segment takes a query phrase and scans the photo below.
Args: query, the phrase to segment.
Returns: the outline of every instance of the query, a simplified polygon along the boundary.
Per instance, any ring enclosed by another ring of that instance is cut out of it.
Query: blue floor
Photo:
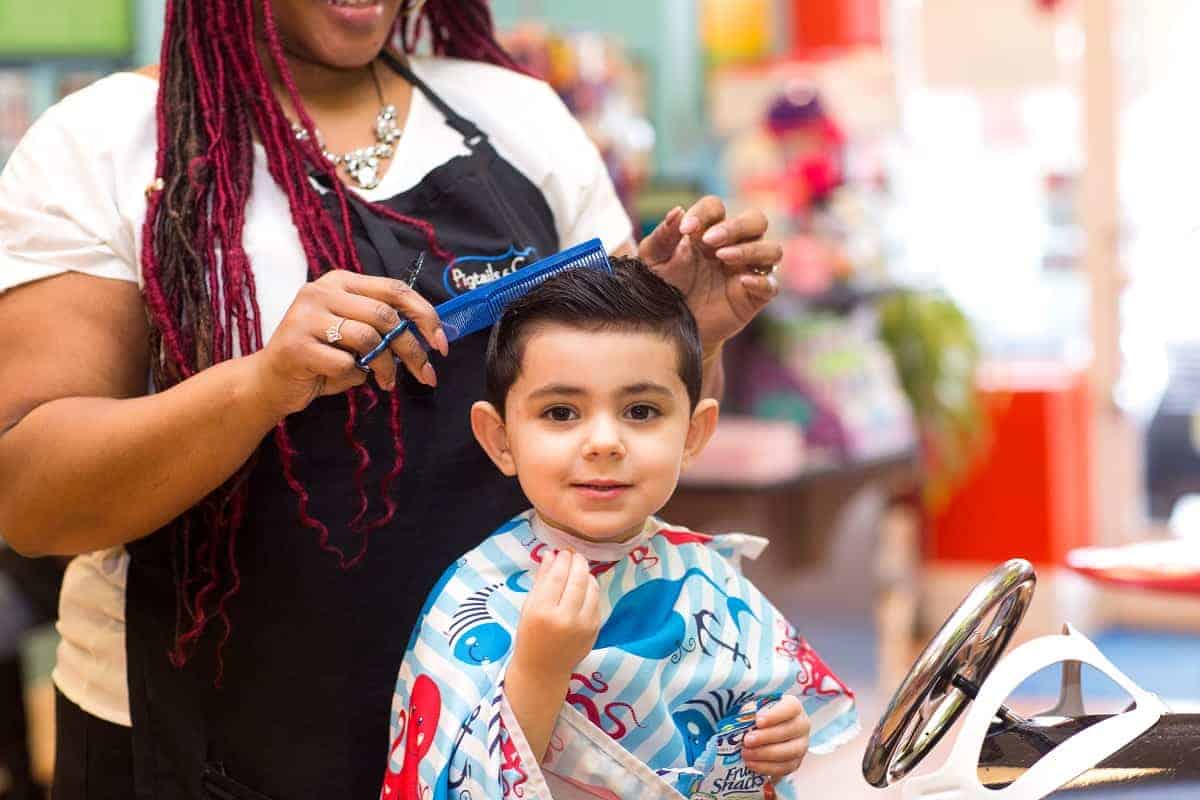
[[[1103,654],[1138,685],[1164,699],[1200,703],[1200,635],[1120,628],[1109,628],[1090,637]],[[806,620],[803,633],[835,673],[852,686],[873,686],[877,679],[877,647],[874,631],[861,620],[825,617]],[[1048,698],[1058,696],[1060,669],[1055,667],[1037,673],[1026,680],[1014,695],[1026,698]],[[1122,689],[1088,668],[1083,673],[1085,698],[1116,698],[1122,696]]]
[[[1167,700],[1200,702],[1200,635],[1117,628],[1111,628],[1090,637],[1104,655],[1139,686]],[[1015,694],[1027,697],[1052,697],[1058,694],[1059,672],[1056,668],[1039,672],[1025,681]],[[1106,680],[1089,680],[1089,674],[1085,669],[1084,678],[1085,697],[1115,697],[1122,693],[1119,687]]]

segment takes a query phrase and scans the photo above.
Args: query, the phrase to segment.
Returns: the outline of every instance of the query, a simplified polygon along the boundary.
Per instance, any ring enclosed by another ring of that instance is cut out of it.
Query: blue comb
[[[611,273],[612,268],[602,242],[597,238],[585,242],[540,260],[498,280],[485,284],[435,306],[448,342],[452,342],[465,336],[488,328],[499,320],[506,306],[552,276],[570,269],[581,268],[599,269]],[[389,346],[391,342],[411,327],[410,320],[405,320],[385,335],[380,344],[357,360],[357,364],[361,370]],[[416,336],[426,350],[431,349],[421,336]]]

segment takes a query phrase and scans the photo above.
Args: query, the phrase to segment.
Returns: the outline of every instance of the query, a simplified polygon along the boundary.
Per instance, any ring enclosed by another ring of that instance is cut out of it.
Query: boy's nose
[[[608,457],[623,457],[625,453],[625,448],[616,426],[609,421],[597,421],[590,429],[584,449],[584,454],[586,458],[592,459]]]

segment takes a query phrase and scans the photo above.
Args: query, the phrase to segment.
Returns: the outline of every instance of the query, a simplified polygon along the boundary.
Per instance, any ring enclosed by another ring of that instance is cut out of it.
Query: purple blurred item
[[[727,392],[730,405],[742,412],[762,419],[791,421],[801,426],[806,444],[811,448],[842,458],[849,456],[850,448],[847,433],[834,410],[820,395],[819,391],[807,381],[790,370],[766,347],[749,336],[739,337],[736,348],[727,363],[737,366],[729,370]]]
[[[798,84],[789,88],[772,103],[767,113],[766,124],[770,132],[778,136],[819,122],[827,118],[824,108],[816,91],[811,86]]]

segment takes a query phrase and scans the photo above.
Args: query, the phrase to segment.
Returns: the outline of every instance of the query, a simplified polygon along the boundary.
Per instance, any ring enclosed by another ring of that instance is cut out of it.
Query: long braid
[[[362,265],[352,243],[347,190],[320,151],[312,122],[290,73],[269,0],[168,0],[160,64],[157,121],[156,183],[148,193],[141,259],[155,389],[162,391],[215,363],[262,348],[263,337],[253,269],[242,243],[254,169],[255,141],[261,144],[269,174],[284,194],[312,280],[335,267],[362,272]],[[217,659],[232,630],[227,607],[242,583],[236,560],[237,533],[247,508],[248,463],[173,526],[178,612],[173,663],[184,664],[214,618],[222,623]],[[309,513],[309,493],[295,467],[297,452],[284,421],[277,426],[274,436],[286,482],[296,496],[301,524],[317,533],[318,546],[335,554],[344,569],[364,557],[370,532],[393,520],[397,507],[389,488],[404,464],[398,395],[391,393],[387,410],[395,457],[380,486],[384,510],[377,519],[365,521],[369,506],[364,481],[371,457],[355,431],[363,402],[367,413],[379,403],[374,392],[366,387],[348,392],[345,434],[356,460],[355,482],[359,495],[351,526],[363,535],[358,553],[349,558],[330,542],[329,528]],[[396,33],[409,53],[417,47],[420,27],[428,25],[434,53],[517,68],[493,37],[490,13],[484,0],[430,0],[415,19],[398,19]],[[419,231],[431,255],[449,260],[430,223],[369,203],[377,213]],[[271,74],[279,77],[307,139],[294,136],[292,123],[272,89]],[[337,221],[328,213],[310,176],[323,176],[340,211]],[[254,21],[260,8],[268,58],[260,58]]]

